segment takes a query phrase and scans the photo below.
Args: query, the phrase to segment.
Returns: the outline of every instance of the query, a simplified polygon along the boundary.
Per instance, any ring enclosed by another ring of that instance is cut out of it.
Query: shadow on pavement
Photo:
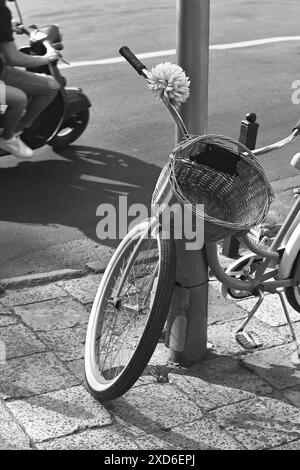
[[[251,365],[251,355],[245,357],[249,358],[250,363],[245,363],[242,358],[234,357],[230,355],[217,354],[216,352],[209,352],[205,359],[200,362],[189,367],[178,367],[175,365],[154,365],[149,364],[143,373],[143,377],[151,375],[155,377],[159,383],[161,377],[169,379],[171,373],[171,382],[184,392],[195,394],[195,398],[201,398],[202,393],[204,402],[204,407],[206,410],[224,404],[224,399],[226,395],[231,396],[236,392],[246,392],[246,395],[236,394],[237,401],[247,398],[248,394],[264,397],[276,396],[277,399],[287,403],[287,397],[282,395],[287,391],[300,391],[300,367],[294,365],[287,360],[284,364],[277,364],[270,361],[265,363],[257,361]]]
[[[142,203],[150,207],[151,196],[160,168],[152,164],[144,162],[131,156],[100,148],[81,146],[72,146],[65,149],[56,149],[56,153],[64,158],[30,162],[20,162],[17,167],[0,169],[0,195],[2,202],[0,210],[0,220],[27,224],[59,224],[78,228],[91,239],[99,241],[96,235],[96,226],[99,219],[96,215],[97,208],[100,204],[109,203],[114,205],[118,215],[119,195],[128,195],[128,205],[132,203]],[[104,240],[103,243],[110,245],[116,243],[111,240]]]

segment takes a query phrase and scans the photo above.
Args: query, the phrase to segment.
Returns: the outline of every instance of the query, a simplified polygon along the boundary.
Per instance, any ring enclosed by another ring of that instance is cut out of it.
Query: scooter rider
[[[2,136],[0,139],[0,148],[5,150],[19,158],[31,158],[34,152],[19,138],[24,129],[30,127],[33,122],[36,118],[52,101],[58,92],[60,86],[53,77],[36,74],[16,67],[36,67],[48,64],[58,59],[56,52],[47,53],[42,56],[33,56],[24,54],[18,50],[13,37],[12,20],[12,15],[4,0],[0,0],[0,49],[2,65],[2,72],[0,68],[0,79],[5,85],[6,103],[0,103],[8,106],[7,110],[4,117],[4,128]]]

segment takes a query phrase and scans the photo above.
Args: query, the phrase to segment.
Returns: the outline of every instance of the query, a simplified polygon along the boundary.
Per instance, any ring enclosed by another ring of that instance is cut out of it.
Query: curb
[[[9,289],[17,289],[21,288],[47,284],[47,283],[54,282],[58,280],[76,278],[82,277],[88,273],[87,269],[76,270],[74,269],[63,269],[65,270],[52,271],[44,273],[33,274],[14,277],[0,280],[0,292]]]
[[[271,184],[273,189],[276,194],[280,194],[282,192],[289,191],[287,190],[292,190],[296,187],[299,186],[299,175],[295,175],[297,176],[292,176],[285,178],[281,180],[277,180],[271,181]]]
[[[43,285],[61,280],[68,279],[73,279],[83,277],[91,273],[96,274],[100,274],[104,272],[110,258],[108,258],[101,261],[87,263],[85,267],[80,269],[65,269],[34,274],[24,275],[0,280],[0,295],[3,294],[6,289],[14,290],[28,287],[32,287],[36,286]]]

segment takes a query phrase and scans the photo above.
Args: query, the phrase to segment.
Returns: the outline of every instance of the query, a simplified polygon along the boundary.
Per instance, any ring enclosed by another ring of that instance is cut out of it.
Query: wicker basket
[[[185,209],[204,219],[204,233],[205,241],[218,241],[228,236],[241,233],[260,223],[268,212],[269,206],[274,196],[272,189],[263,169],[252,152],[239,142],[223,136],[215,135],[190,137],[175,148],[170,156],[169,160],[161,172],[152,196],[152,203],[153,209],[156,214],[163,212],[166,207],[178,202],[185,205]],[[195,205],[204,204],[204,211]]]

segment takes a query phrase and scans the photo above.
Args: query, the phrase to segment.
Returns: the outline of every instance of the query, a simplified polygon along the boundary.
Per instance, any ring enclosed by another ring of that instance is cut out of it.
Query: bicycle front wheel
[[[149,220],[133,228],[122,241],[110,261],[103,276],[96,295],[88,324],[85,351],[85,373],[88,386],[93,396],[102,401],[112,400],[124,394],[137,380],[148,363],[154,351],[165,323],[171,301],[175,278],[175,244],[173,239],[165,239],[157,227],[149,234]]]

